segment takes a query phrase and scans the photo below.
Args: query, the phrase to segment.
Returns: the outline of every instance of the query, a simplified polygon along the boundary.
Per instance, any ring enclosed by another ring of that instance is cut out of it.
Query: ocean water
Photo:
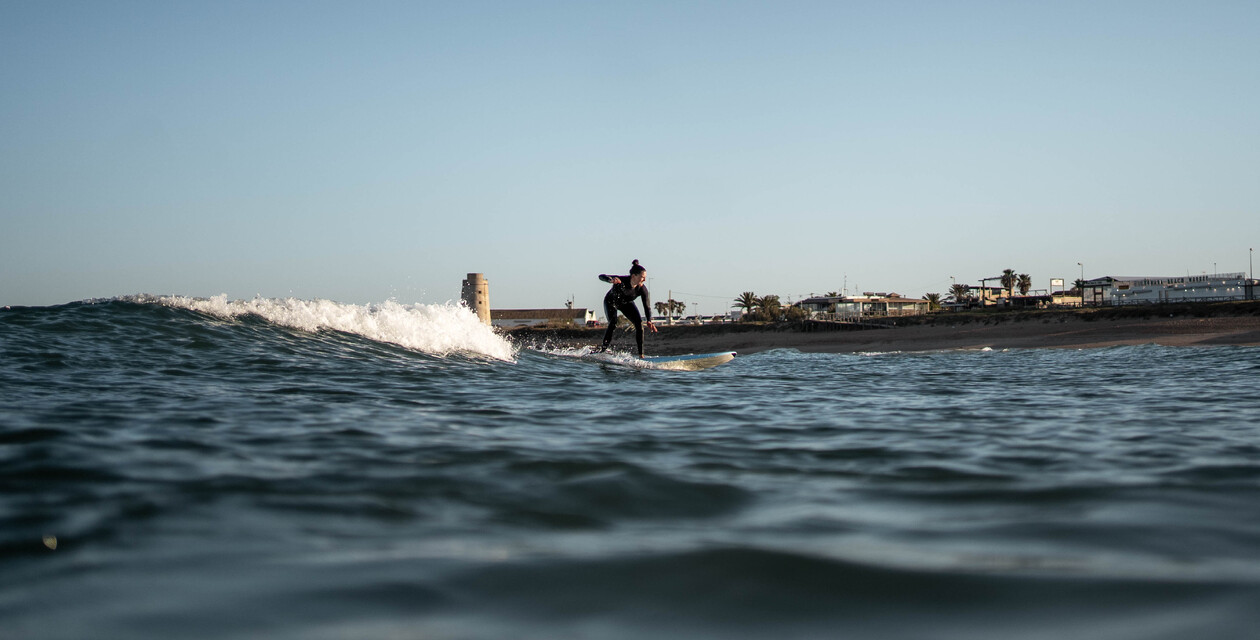
[[[507,342],[455,305],[345,305],[324,301],[195,299],[146,297],[0,310],[0,638],[928,638],[1125,639],[1258,637],[1260,616],[1260,350],[1238,347],[991,351],[838,355],[768,350],[701,372],[660,371],[586,361]]]

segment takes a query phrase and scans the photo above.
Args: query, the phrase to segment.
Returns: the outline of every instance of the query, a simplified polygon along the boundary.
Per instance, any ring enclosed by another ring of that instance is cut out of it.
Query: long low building
[[[560,325],[586,326],[596,321],[596,313],[592,310],[581,308],[558,308],[554,309],[492,309],[490,313],[492,326],[511,328],[549,324]]]
[[[1140,276],[1108,276],[1087,281],[1084,285],[1086,304],[1113,305],[1198,301],[1222,301],[1254,299],[1255,280],[1248,279],[1245,273],[1233,273],[1162,277]]]

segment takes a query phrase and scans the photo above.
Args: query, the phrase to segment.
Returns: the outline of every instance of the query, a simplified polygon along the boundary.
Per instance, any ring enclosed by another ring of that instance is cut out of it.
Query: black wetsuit
[[[635,298],[642,297],[642,305],[645,318],[651,319],[651,310],[649,293],[646,286],[630,287],[630,276],[614,276],[602,274],[598,278],[605,282],[611,282],[614,277],[619,279],[621,283],[615,283],[605,296],[604,306],[608,324],[602,343],[605,349],[610,345],[617,322],[617,311],[621,312],[634,324],[639,357],[643,357],[643,349],[644,337],[643,320],[634,304]]]

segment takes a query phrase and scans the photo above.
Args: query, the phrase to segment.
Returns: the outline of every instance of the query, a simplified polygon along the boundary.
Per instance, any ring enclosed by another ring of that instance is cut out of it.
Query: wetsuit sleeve
[[[645,318],[650,322],[652,318],[650,295],[646,287],[641,285],[640,288],[642,296],[642,303],[645,314]]]
[[[602,281],[611,283],[612,279],[613,276],[612,276],[605,274],[599,274],[598,279]]]

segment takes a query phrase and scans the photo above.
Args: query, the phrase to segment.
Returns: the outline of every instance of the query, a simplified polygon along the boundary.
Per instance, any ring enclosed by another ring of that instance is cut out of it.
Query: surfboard
[[[593,352],[590,347],[582,347],[578,349],[564,348],[558,349],[529,347],[531,349],[552,357],[572,358],[604,364],[643,369],[652,369],[694,371],[711,368],[732,361],[737,354],[731,351],[713,353],[666,356],[651,356],[641,359],[628,353],[611,351]]]
[[[736,353],[732,351],[724,352],[670,356],[649,356],[642,359],[647,362],[652,364],[654,368],[676,370],[685,370],[692,371],[710,368],[729,362],[734,359]]]

